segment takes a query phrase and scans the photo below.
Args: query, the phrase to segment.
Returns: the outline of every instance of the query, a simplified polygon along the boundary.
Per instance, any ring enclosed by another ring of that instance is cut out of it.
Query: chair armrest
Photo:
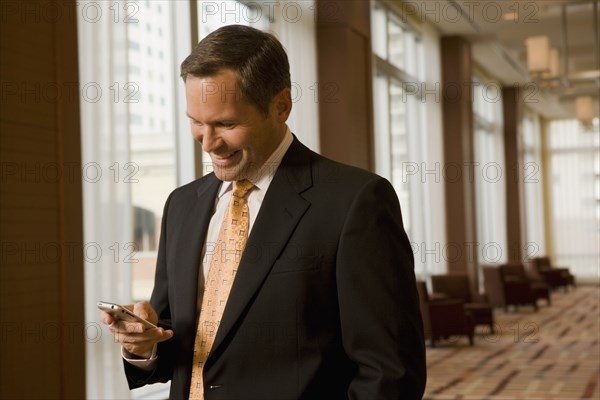
[[[484,293],[482,294],[476,294],[473,298],[471,302],[474,303],[490,303],[488,295]]]
[[[563,267],[559,268],[555,268],[554,270],[558,271],[563,276],[571,275],[569,268],[566,268]]]
[[[455,318],[459,316],[464,316],[464,303],[462,300],[454,299],[447,299],[445,300],[440,300],[429,304],[429,308],[430,316],[433,319],[440,317],[445,320],[451,319]]]
[[[514,276],[505,276],[504,279],[504,283],[507,284],[514,284],[512,283],[519,284],[524,284],[529,283],[529,281],[526,277]]]
[[[444,293],[437,292],[433,292],[429,295],[429,299],[431,303],[432,302],[436,303],[442,301],[448,300],[449,299],[447,295]]]
[[[515,291],[530,290],[531,288],[531,283],[527,281],[521,280],[515,280],[513,281],[506,281],[505,283],[505,287],[506,291]]]

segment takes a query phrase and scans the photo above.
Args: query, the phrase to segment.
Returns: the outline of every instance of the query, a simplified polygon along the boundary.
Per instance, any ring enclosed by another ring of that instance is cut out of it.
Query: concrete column
[[[371,64],[372,55],[370,31],[370,7],[368,1],[341,1],[317,0],[317,37],[318,81],[314,87],[316,99],[319,103],[320,148],[323,155],[339,161],[373,171],[375,165],[373,151],[372,73]]]
[[[447,241],[446,248],[447,268],[448,272],[460,272],[469,274],[472,292],[476,293],[478,284],[478,259],[476,227],[476,206],[474,173],[474,147],[472,93],[471,87],[472,77],[471,45],[462,37],[452,36],[441,38],[442,60],[442,99],[444,147],[445,194]]]

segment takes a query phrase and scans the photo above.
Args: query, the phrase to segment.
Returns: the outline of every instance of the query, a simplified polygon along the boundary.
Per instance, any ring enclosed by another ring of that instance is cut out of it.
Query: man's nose
[[[206,125],[202,127],[201,135],[201,139],[202,147],[204,152],[209,153],[219,147],[219,138],[217,133],[213,126]]]

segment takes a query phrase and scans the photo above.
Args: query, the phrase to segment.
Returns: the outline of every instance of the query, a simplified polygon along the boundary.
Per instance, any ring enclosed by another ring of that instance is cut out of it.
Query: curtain
[[[80,65],[81,115],[84,217],[85,269],[85,314],[87,326],[86,364],[87,372],[87,398],[92,399],[129,398],[130,394],[126,384],[120,357],[120,346],[115,343],[111,333],[99,321],[100,312],[95,305],[98,300],[123,303],[129,301],[131,288],[130,275],[130,265],[126,262],[127,248],[132,236],[131,188],[125,177],[127,173],[126,166],[129,159],[128,109],[127,103],[116,101],[114,96],[127,81],[127,24],[114,22],[115,12],[110,9],[114,2],[99,2],[85,1],[78,3],[78,41]]]

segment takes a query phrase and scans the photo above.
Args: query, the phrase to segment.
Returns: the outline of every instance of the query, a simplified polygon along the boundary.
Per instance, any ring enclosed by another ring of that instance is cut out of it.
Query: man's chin
[[[219,180],[226,181],[238,181],[247,178],[243,168],[224,168],[213,165],[213,169],[216,176]]]
[[[243,161],[238,163],[234,166],[220,166],[214,163],[212,164],[214,172],[218,179],[225,181],[238,181],[246,179],[253,181],[259,178],[260,168],[253,162]]]

